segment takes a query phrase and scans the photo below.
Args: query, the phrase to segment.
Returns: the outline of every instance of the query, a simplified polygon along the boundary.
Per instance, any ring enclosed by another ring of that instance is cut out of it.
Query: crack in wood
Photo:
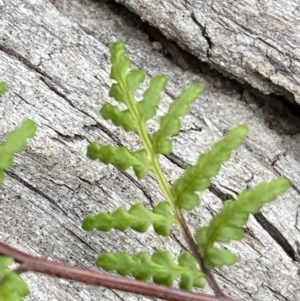
[[[199,22],[194,14],[195,13],[191,13],[191,17],[192,19],[200,28],[202,35],[206,41],[208,46],[206,53],[207,59],[210,59],[211,55],[211,53],[213,45],[212,41],[207,32],[207,28],[206,25],[203,25]]]
[[[35,65],[33,64],[26,58],[13,49],[4,45],[0,43],[0,51],[6,53],[6,54],[15,58],[24,64],[29,69],[34,71],[42,76],[47,78],[59,86],[64,90],[67,92],[68,92],[62,85],[48,74],[47,73],[43,71]]]
[[[254,215],[255,218],[259,223],[269,234],[284,251],[293,261],[298,261],[298,259],[295,251],[291,245],[288,241],[282,234],[272,223],[268,221],[262,213],[258,213]]]
[[[63,212],[65,216],[67,216],[67,212],[60,207],[55,200],[39,189],[35,187],[31,184],[22,178],[21,178],[15,173],[11,171],[6,171],[7,175],[14,179],[20,183],[28,189],[33,192],[47,200],[58,208]]]

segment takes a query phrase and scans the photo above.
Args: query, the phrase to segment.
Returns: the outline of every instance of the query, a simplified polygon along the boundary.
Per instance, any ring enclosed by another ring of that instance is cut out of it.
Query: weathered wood
[[[206,150],[230,128],[239,123],[247,123],[252,131],[244,145],[223,168],[221,173],[213,182],[212,188],[201,197],[203,205],[187,216],[192,230],[204,224],[221,206],[222,200],[235,195],[242,189],[253,186],[262,180],[268,180],[278,174],[286,176],[295,186],[276,202],[266,207],[260,216],[251,218],[246,237],[242,243],[232,244],[230,248],[237,251],[241,259],[237,266],[217,271],[218,278],[227,292],[248,301],[275,300],[295,301],[300,299],[297,255],[297,244],[300,240],[299,210],[300,206],[300,171],[299,155],[300,135],[281,135],[267,128],[263,115],[268,110],[260,105],[249,91],[222,77],[208,71],[203,74],[194,70],[184,71],[153,50],[145,34],[139,30],[141,26],[139,20],[120,7],[105,1],[78,1],[6,0],[1,7],[0,79],[7,83],[10,89],[8,94],[0,99],[0,134],[2,139],[7,131],[20,123],[24,117],[32,118],[39,126],[38,134],[25,151],[16,156],[15,166],[9,171],[9,178],[0,192],[1,204],[0,239],[31,253],[89,268],[93,267],[98,254],[108,250],[125,250],[132,252],[147,249],[150,253],[160,247],[167,249],[178,255],[181,249],[177,241],[184,243],[177,232],[170,239],[163,239],[150,232],[139,236],[130,231],[126,233],[87,233],[81,230],[80,223],[87,214],[110,210],[140,201],[150,206],[163,198],[152,176],[141,182],[136,181],[131,172],[121,173],[109,166],[88,160],[85,156],[87,144],[95,139],[103,143],[126,144],[133,148],[138,146],[136,136],[124,133],[99,117],[98,110],[108,98],[110,64],[108,46],[116,40],[124,40],[135,66],[145,69],[149,77],[160,73],[169,75],[169,84],[159,110],[161,116],[167,109],[167,105],[179,94],[180,90],[191,82],[196,82],[205,86],[206,92],[192,107],[191,112],[183,121],[183,129],[180,135],[174,139],[174,153],[168,157],[162,157],[163,166],[171,182],[179,177],[186,165],[195,162],[198,154]],[[27,275],[33,291],[29,300],[136,300],[136,296],[34,275]],[[157,119],[148,126],[153,130],[157,125]],[[293,132],[287,124],[287,132]],[[138,300],[147,300],[139,296]]]
[[[249,83],[254,87],[267,94],[276,93],[287,96],[291,100],[300,104],[300,53],[299,49],[300,39],[300,10],[298,1],[288,0],[254,0],[248,1],[196,0],[192,1],[178,0],[117,0],[117,2],[124,4],[143,19],[157,27],[168,37],[195,55],[201,60],[207,62],[223,73],[240,81]]]

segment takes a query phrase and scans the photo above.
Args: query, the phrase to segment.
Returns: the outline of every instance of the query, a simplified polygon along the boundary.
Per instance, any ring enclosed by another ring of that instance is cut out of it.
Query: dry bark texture
[[[274,119],[274,108],[262,102],[257,102],[249,90],[209,70],[203,65],[195,66],[194,70],[184,71],[152,49],[147,36],[140,30],[141,22],[125,9],[108,1],[1,0],[0,5],[1,9],[0,32],[0,79],[9,85],[9,93],[0,99],[0,135],[1,141],[8,131],[19,124],[26,117],[35,120],[39,127],[38,134],[21,154],[17,155],[14,166],[8,173],[8,179],[0,191],[0,240],[31,253],[92,269],[98,254],[105,251],[124,250],[135,252],[146,249],[151,253],[158,248],[164,248],[178,255],[184,242],[177,231],[168,239],[159,238],[151,232],[141,235],[129,231],[125,233],[85,233],[79,225],[86,215],[103,211],[111,211],[120,206],[128,207],[137,200],[151,206],[163,198],[152,176],[138,182],[131,172],[121,173],[112,167],[88,160],[85,155],[88,143],[94,140],[104,143],[123,144],[135,148],[138,144],[135,136],[124,133],[99,117],[98,110],[108,98],[110,64],[108,47],[113,41],[121,40],[126,43],[129,55],[137,67],[145,69],[149,77],[159,73],[169,75],[169,84],[158,111],[161,116],[173,98],[177,96],[182,88],[192,82],[204,85],[207,91],[192,107],[190,114],[183,121],[183,129],[180,135],[174,139],[174,152],[170,157],[161,157],[164,168],[171,182],[181,175],[185,166],[196,161],[198,154],[208,149],[212,143],[220,139],[227,130],[240,123],[246,123],[251,129],[249,137],[213,181],[211,189],[202,195],[202,206],[187,216],[192,231],[204,224],[222,206],[222,200],[235,196],[239,191],[280,175],[286,176],[294,186],[276,202],[266,207],[261,214],[251,218],[243,243],[233,244],[229,247],[240,255],[240,262],[234,267],[217,271],[217,278],[227,292],[246,301],[291,301],[300,300],[299,284],[300,198],[299,128],[286,121],[284,113],[277,133],[266,126]],[[26,276],[32,289],[31,301],[50,300],[80,301],[95,300],[147,300],[140,297],[31,274]],[[151,131],[157,126],[157,119],[149,124]],[[203,46],[207,45],[206,39],[200,36]],[[274,99],[269,98],[269,103],[275,103]]]
[[[249,83],[254,87],[267,94],[274,93],[279,93],[300,104],[300,6],[298,1],[290,0],[250,0],[246,1],[240,0],[234,1],[212,0],[116,0],[125,5],[148,22],[159,28],[169,38],[174,40],[184,48],[191,52],[201,60],[207,62],[220,71],[240,81]]]

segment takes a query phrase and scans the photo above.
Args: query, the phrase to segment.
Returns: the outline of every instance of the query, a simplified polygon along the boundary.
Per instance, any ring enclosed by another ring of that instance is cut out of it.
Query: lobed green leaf
[[[169,154],[172,149],[172,144],[168,137],[178,134],[180,130],[180,117],[181,117],[188,113],[189,108],[191,103],[195,101],[203,91],[203,88],[198,85],[194,84],[183,90],[181,94],[170,106],[167,114],[163,116],[160,120],[160,127],[158,131],[153,134],[152,138],[154,151],[158,154]]]
[[[1,95],[5,94],[8,90],[7,86],[2,82],[0,82],[0,95]]]
[[[111,61],[112,65],[111,69],[110,78],[115,80],[118,82],[124,83],[126,80],[126,76],[130,67],[131,67],[131,61],[124,55],[125,51],[125,47],[124,43],[118,42],[120,43],[115,43],[110,47]]]
[[[237,259],[236,255],[227,250],[218,249],[214,247],[214,243],[218,242],[223,243],[227,243],[233,240],[240,240],[243,238],[244,232],[242,228],[247,223],[250,213],[254,214],[260,211],[264,204],[275,200],[278,195],[284,193],[290,186],[289,181],[281,177],[270,182],[264,182],[260,184],[252,190],[246,190],[240,193],[237,199],[226,201],[220,213],[213,217],[210,222],[209,225],[198,230],[195,235],[199,252],[204,257],[204,261],[207,268],[219,267],[225,265],[234,264]]]
[[[22,122],[19,128],[17,128],[8,133],[5,143],[0,144],[0,184],[2,184],[5,178],[4,170],[12,166],[13,162],[13,158],[15,153],[22,150],[26,145],[26,140],[33,137],[36,131],[36,124],[32,121],[27,119]]]
[[[159,105],[160,101],[160,94],[165,88],[168,80],[166,76],[162,75],[158,75],[160,76],[155,76],[150,82],[150,84],[148,88],[144,93],[143,95],[143,99],[139,102],[137,104],[141,120],[146,121],[150,119],[156,115],[156,107]]]
[[[125,147],[114,148],[112,145],[108,145],[102,146],[97,142],[93,142],[88,146],[87,155],[90,159],[94,160],[98,159],[105,164],[112,164],[121,171],[126,171],[129,167],[133,167],[136,176],[140,179],[146,176],[150,169],[150,165],[148,160],[146,150],[140,150],[135,152],[131,152]]]
[[[167,286],[171,286],[176,279],[180,279],[179,285],[181,289],[190,290],[194,287],[204,287],[205,283],[205,279],[201,271],[198,269],[196,260],[194,258],[189,252],[185,251],[178,257],[178,263],[174,262],[169,252],[164,250],[158,250],[150,257],[144,252],[137,253],[136,255],[132,256],[124,252],[118,252],[114,254],[109,253],[105,253],[99,256],[97,263],[98,266],[109,272],[114,271],[123,276],[132,276],[136,279],[146,281],[152,278],[155,283]]]
[[[168,236],[173,223],[177,223],[175,217],[171,214],[170,209],[170,205],[166,202],[160,202],[154,209],[153,211],[149,210],[139,203],[134,205],[127,211],[122,208],[117,209],[117,210],[110,214],[106,213],[101,213],[97,215],[93,216],[89,216],[85,218],[82,225],[83,229],[89,231],[95,229],[102,231],[109,231],[113,229],[124,231],[129,228],[142,233],[147,231],[150,225],[153,225],[155,232],[160,235]]]
[[[105,120],[110,120],[117,126],[122,126],[126,132],[131,131],[136,132],[137,130],[137,125],[134,119],[131,115],[129,110],[126,110],[122,111],[116,106],[112,105],[108,103],[105,103],[101,109],[100,112],[102,116]]]
[[[160,101],[160,94],[164,89],[166,85],[167,81],[167,77],[161,75],[153,78],[150,82],[148,89],[144,92],[142,101],[136,102],[137,109],[139,114],[139,121],[144,123],[148,120],[156,115],[156,108]],[[139,124],[134,115],[127,109],[122,111],[116,106],[107,103],[103,105],[103,106],[100,112],[103,118],[107,120],[111,120],[116,126],[122,126],[125,131],[130,131],[137,132]],[[124,93],[118,85],[114,85],[111,90],[110,95],[117,99],[121,99],[120,93]],[[139,76],[138,70],[133,70],[126,78],[127,85],[131,84],[132,77]],[[143,72],[138,80],[139,84],[141,79],[144,79],[145,75]],[[132,96],[134,98],[135,89],[131,86]],[[126,103],[123,97],[121,101]],[[136,84],[133,86],[136,87]]]
[[[206,190],[210,185],[210,178],[218,174],[222,163],[229,159],[233,150],[240,146],[241,143],[248,133],[248,130],[246,126],[240,125],[234,129],[230,130],[222,140],[213,145],[210,151],[199,156],[196,164],[187,168],[182,177],[175,182],[172,188],[172,192],[176,200],[177,206],[184,209],[189,210],[193,209],[195,206],[199,205],[200,201],[198,195],[194,192],[200,192]]]
[[[25,298],[30,293],[27,285],[25,281],[16,273],[10,270],[9,266],[15,262],[12,258],[4,256],[0,256],[0,300],[18,301],[22,301],[24,296]]]
[[[147,120],[156,115],[156,107],[159,103],[160,99],[160,94],[164,89],[167,82],[167,76],[157,76],[152,79],[148,88],[143,95],[143,99],[138,102],[135,97],[135,94],[137,90],[146,77],[146,73],[142,70],[134,69],[130,71],[131,63],[129,59],[125,55],[125,47],[123,43],[115,43],[110,47],[112,65],[110,77],[116,81],[111,87],[109,95],[118,101],[124,103],[127,107],[127,109],[123,111],[119,110],[118,107],[109,104],[105,104],[102,108],[100,112],[105,119],[110,120],[117,126],[122,126],[127,131],[132,131],[138,133],[144,132],[143,126]]]

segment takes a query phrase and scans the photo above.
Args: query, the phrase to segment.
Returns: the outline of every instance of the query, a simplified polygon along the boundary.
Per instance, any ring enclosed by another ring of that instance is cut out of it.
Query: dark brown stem
[[[169,288],[158,285],[121,277],[109,275],[104,273],[86,270],[57,262],[48,260],[27,254],[5,244],[0,242],[0,255],[12,257],[20,266],[15,271],[20,274],[27,272],[33,272],[46,274],[50,276],[58,277],[88,284],[97,285],[111,289],[115,289],[123,291],[166,300],[175,301],[233,301],[233,299],[225,299],[220,296],[216,296],[216,297],[205,294],[201,294],[191,293],[186,291],[173,288]]]
[[[191,234],[183,215],[182,216],[182,212],[179,212],[180,216],[179,218],[180,222],[185,238],[186,241],[190,249],[190,250],[196,259],[210,286],[214,292],[219,301],[233,301],[236,300],[232,298],[224,293],[210,270],[206,268],[202,257],[200,253],[198,252],[196,243]]]

